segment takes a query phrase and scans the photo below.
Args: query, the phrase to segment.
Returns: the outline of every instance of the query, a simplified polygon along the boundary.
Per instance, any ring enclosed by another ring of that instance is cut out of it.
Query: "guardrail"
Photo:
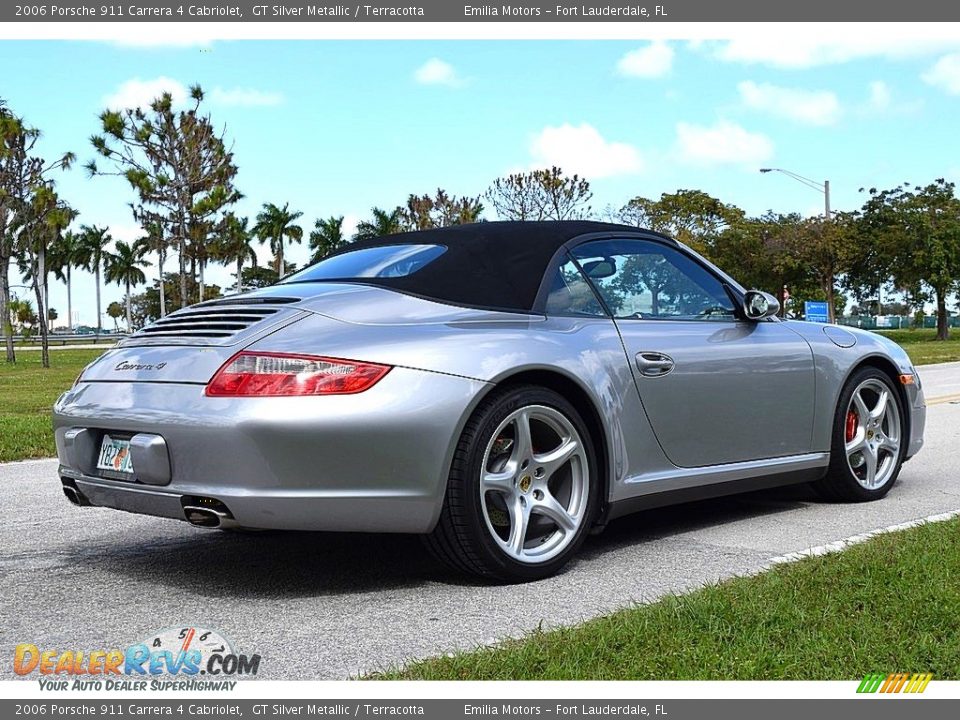
[[[99,334],[93,333],[87,334],[83,333],[63,334],[58,333],[48,335],[48,346],[64,346],[74,344],[113,344],[127,337],[127,333],[103,333]],[[42,341],[39,335],[22,336],[14,334],[13,339],[16,346],[40,346]],[[0,336],[0,346],[6,343],[6,336]]]

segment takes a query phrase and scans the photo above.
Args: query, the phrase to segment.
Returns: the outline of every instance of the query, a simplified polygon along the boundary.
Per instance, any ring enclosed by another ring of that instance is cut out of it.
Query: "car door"
[[[802,454],[811,450],[815,389],[812,351],[806,341],[777,320],[750,321],[743,319],[722,279],[695,257],[677,245],[652,239],[595,240],[576,246],[572,252],[616,321],[642,403],[659,442],[669,460],[680,467],[697,467]]]

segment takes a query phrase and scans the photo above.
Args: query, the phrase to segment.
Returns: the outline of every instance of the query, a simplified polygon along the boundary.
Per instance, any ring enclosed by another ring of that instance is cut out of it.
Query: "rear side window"
[[[550,288],[545,307],[546,315],[563,316],[578,316],[601,317],[606,315],[594,292],[572,260],[568,260],[556,269]]]
[[[282,280],[280,284],[316,281],[406,277],[416,272],[443,254],[447,248],[442,245],[430,245],[416,244],[379,246],[345,252],[324,259]]]

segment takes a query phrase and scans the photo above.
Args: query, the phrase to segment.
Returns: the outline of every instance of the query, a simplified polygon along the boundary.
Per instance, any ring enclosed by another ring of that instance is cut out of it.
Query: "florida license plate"
[[[108,435],[104,435],[102,442],[97,464],[98,469],[133,475],[134,470],[130,453],[129,440],[112,437]]]

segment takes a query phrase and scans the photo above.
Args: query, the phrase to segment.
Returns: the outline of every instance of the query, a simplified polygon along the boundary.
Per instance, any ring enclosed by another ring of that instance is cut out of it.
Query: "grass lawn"
[[[414,663],[401,671],[372,675],[372,679],[502,680],[565,679],[588,680],[861,680],[866,673],[931,672],[935,679],[960,679],[960,518],[875,538],[841,553],[806,559],[752,577],[738,578],[682,596],[672,596],[651,605],[635,607],[570,628],[536,632],[521,640],[508,641],[496,647]]]
[[[911,358],[915,365],[920,365],[943,362],[960,361],[960,328],[951,328],[950,339],[944,342],[935,341],[936,329],[919,328],[910,330],[898,330],[880,331],[880,333],[901,345]]]
[[[51,369],[41,367],[41,353],[37,351],[18,351],[16,365],[10,365],[0,360],[0,462],[56,455],[51,426],[50,409],[57,397],[71,386],[84,366],[104,352],[105,349],[84,349],[50,350]]]

